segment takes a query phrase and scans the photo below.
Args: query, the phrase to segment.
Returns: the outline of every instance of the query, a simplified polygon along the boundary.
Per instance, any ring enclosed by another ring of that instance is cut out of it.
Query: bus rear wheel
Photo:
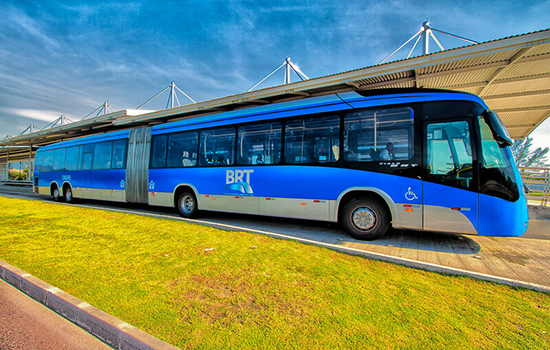
[[[375,200],[367,198],[363,198],[359,199],[354,199],[345,205],[343,213],[342,222],[344,227],[352,237],[362,240],[374,240],[383,236],[387,231],[389,227],[389,218],[384,206]]]
[[[177,203],[177,207],[178,211],[182,217],[187,218],[193,218],[197,217],[198,213],[198,206],[197,201],[195,195],[189,192],[184,192],[179,195]]]
[[[74,201],[73,195],[72,193],[72,189],[69,187],[67,187],[64,192],[64,198],[65,202],[69,203],[73,203]]]

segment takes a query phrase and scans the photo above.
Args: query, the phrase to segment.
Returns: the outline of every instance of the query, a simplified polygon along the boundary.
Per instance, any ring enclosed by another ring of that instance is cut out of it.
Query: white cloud
[[[51,122],[60,117],[62,113],[55,111],[51,111],[30,109],[8,108],[0,108],[0,113],[4,113],[14,115],[31,119],[41,121]],[[75,120],[71,117],[65,116],[72,120]]]

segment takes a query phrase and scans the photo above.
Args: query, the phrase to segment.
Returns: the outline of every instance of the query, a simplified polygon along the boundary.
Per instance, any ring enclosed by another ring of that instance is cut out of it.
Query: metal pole
[[[272,75],[275,73],[287,63],[285,62],[261,80],[245,92],[249,92],[250,91],[267,79]]]
[[[285,79],[284,84],[290,84],[290,57],[287,57],[285,61],[285,66],[286,64],[285,71]]]
[[[422,29],[414,35],[398,48],[378,64],[380,64],[384,63],[386,61],[402,48],[407,44],[413,39],[417,36],[421,37]],[[416,42],[415,45],[416,47]]]
[[[33,179],[33,172],[32,155],[32,145],[30,145],[29,150],[29,164],[28,181],[32,181]]]
[[[469,42],[473,44],[479,44],[479,42],[473,40],[460,36],[447,32],[435,28],[431,28],[432,31],[436,31],[453,37]]]
[[[429,38],[431,31],[428,20],[427,22],[426,20],[422,25],[422,52],[423,55],[427,55],[429,52]]]
[[[180,92],[186,97],[194,103],[196,103],[196,101],[194,100],[183,91],[180,89],[174,84],[175,89],[176,89]],[[177,94],[175,95],[178,102],[178,106],[179,104],[180,106],[179,101],[177,97]]]
[[[153,97],[148,100],[136,108],[136,110],[141,108],[143,106],[157,97],[169,88],[171,87],[169,86],[165,88]]]
[[[108,112],[108,105],[106,100],[103,105],[102,106],[102,107],[96,116],[99,116],[101,114],[107,114]]]
[[[169,100],[171,108],[174,108],[174,104],[175,88],[175,83],[173,80],[170,85],[171,89]]]
[[[101,109],[103,107],[101,106],[97,108],[91,112],[83,118],[82,119],[82,120],[87,118],[95,112]],[[100,112],[97,112],[99,113],[95,116],[98,116]]]
[[[292,68],[298,77],[303,81],[305,77],[305,79],[309,80],[309,77],[302,72],[296,65],[292,64],[292,62],[288,61],[290,68]]]
[[[430,35],[432,38],[436,43],[439,47],[441,51],[442,51],[446,50],[444,48],[435,36],[433,32],[434,31],[430,31]]]

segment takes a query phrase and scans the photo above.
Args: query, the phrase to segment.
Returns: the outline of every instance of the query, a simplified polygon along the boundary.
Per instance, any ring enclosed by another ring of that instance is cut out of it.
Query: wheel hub
[[[376,216],[374,212],[369,208],[358,208],[353,212],[352,217],[352,222],[358,229],[363,230],[370,230],[375,226],[376,222]]]
[[[193,211],[194,207],[194,202],[192,198],[187,196],[183,198],[182,203],[182,208],[185,212],[189,213]]]

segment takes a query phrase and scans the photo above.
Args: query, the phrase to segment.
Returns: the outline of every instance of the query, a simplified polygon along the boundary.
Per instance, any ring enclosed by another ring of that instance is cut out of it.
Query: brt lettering
[[[226,184],[229,184],[243,182],[243,177],[247,176],[244,182],[250,184],[250,174],[254,171],[251,169],[247,170],[226,170]]]

